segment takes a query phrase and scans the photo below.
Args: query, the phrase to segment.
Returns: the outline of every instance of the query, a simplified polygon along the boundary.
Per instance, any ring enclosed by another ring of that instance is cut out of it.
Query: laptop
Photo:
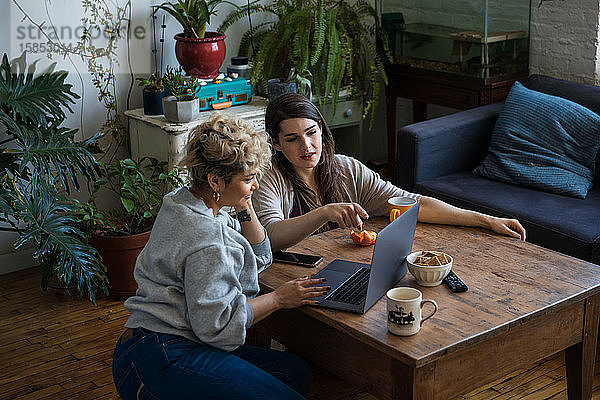
[[[317,306],[359,313],[364,313],[370,308],[397,282],[404,277],[407,271],[406,256],[411,253],[420,201],[415,206],[411,207],[378,233],[374,247],[372,260],[371,264],[336,259],[314,275],[314,278],[324,278],[328,281],[322,286],[331,286],[331,291],[325,296],[311,298],[320,302]]]

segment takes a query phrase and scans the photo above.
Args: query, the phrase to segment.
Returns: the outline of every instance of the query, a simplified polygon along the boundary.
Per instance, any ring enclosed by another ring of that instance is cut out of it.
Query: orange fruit
[[[364,230],[358,233],[352,230],[350,234],[350,237],[355,244],[365,246],[369,246],[374,244],[376,239],[377,235],[376,233],[372,231]]]

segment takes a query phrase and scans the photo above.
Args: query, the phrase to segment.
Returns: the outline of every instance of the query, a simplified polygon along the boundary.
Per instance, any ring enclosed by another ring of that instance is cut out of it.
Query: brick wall
[[[530,73],[539,73],[563,79],[594,84],[599,84],[600,67],[599,63],[600,53],[598,45],[599,41],[599,0],[547,0],[540,4],[539,0],[532,0],[531,11]]]

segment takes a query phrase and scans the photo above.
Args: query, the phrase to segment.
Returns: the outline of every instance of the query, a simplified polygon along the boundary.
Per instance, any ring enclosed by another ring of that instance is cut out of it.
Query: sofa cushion
[[[584,198],[592,185],[594,164],[600,143],[600,116],[587,108],[569,100],[528,89],[516,81],[510,92],[494,128],[488,154],[482,163],[474,172],[488,178],[530,187],[542,190]]]
[[[461,172],[418,183],[415,188],[416,192],[435,197],[457,206],[478,211],[492,215],[519,219],[527,231],[527,240],[531,242],[557,251],[600,264],[600,187],[593,187],[585,200],[541,191],[491,180],[468,172]]]
[[[547,76],[537,74],[533,74],[528,79],[526,85],[529,89],[564,98],[575,102],[583,106],[600,115],[600,86],[597,86],[558,79]],[[600,150],[596,157],[596,165],[594,177],[594,182],[600,185]]]
[[[555,96],[561,97],[577,103],[589,109],[597,114],[600,114],[600,87],[586,84],[563,80],[558,79],[542,75],[534,74],[528,78],[526,85],[529,89]]]

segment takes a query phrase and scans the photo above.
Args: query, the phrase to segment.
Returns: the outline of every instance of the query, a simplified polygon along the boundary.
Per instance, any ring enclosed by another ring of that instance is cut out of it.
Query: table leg
[[[599,324],[600,322],[600,293],[585,300],[584,317],[584,327],[582,335],[582,342],[565,349],[565,358],[567,381],[567,391],[569,400],[590,400],[592,397],[592,389],[594,373],[594,368]]]
[[[386,125],[387,135],[388,157],[388,175],[391,182],[395,183],[396,169],[396,146],[396,96],[390,88],[386,86]]]
[[[406,400],[435,400],[435,370],[436,364],[435,362],[416,368],[407,365],[395,359],[391,359],[390,371],[392,384],[391,393],[391,399]]]
[[[415,384],[414,386],[412,399],[417,400],[433,400],[435,397],[435,385],[434,387],[435,366],[434,364],[430,364],[415,370],[415,375],[414,380]]]

